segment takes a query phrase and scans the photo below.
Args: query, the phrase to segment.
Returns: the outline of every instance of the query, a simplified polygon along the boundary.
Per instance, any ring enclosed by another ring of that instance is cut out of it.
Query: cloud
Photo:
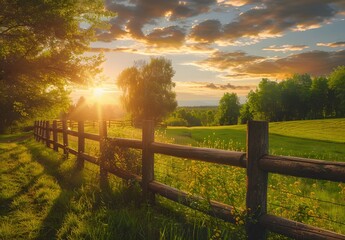
[[[240,51],[232,52],[222,52],[218,51],[214,53],[210,56],[210,57],[204,60],[195,63],[195,65],[202,67],[205,67],[209,70],[223,71],[227,71],[233,68],[238,67],[242,65],[248,64],[254,61],[258,61],[264,59],[264,57],[257,56],[253,56],[249,55],[244,52]]]
[[[309,48],[308,46],[304,45],[284,45],[280,46],[272,45],[271,46],[264,48],[263,49],[263,50],[268,51],[282,52],[293,51],[300,51],[304,49]]]
[[[213,89],[226,90],[230,89],[231,90],[249,90],[255,87],[251,86],[248,86],[250,85],[244,86],[237,86],[230,84],[232,83],[222,84],[208,83],[204,86],[202,87]]]
[[[97,52],[95,53],[100,52],[135,52],[138,50],[131,48],[126,47],[112,48],[103,48],[93,47],[89,49],[89,52]]]
[[[290,75],[294,73],[308,73],[312,75],[317,76],[328,74],[336,67],[345,63],[345,50],[340,51],[331,52],[319,51],[312,51],[298,54],[294,54],[287,57],[281,58],[274,60],[267,60],[238,67],[233,70],[244,73],[251,75],[251,74],[258,75],[269,75],[279,77],[286,75]]]
[[[146,39],[146,37],[153,37],[149,34],[145,36],[143,29],[145,25],[156,25],[165,18],[168,17],[168,21],[172,21],[184,19],[198,15],[209,11],[211,6],[215,4],[215,0],[197,0],[175,1],[148,0],[124,1],[115,1],[107,0],[106,5],[107,9],[116,13],[118,15],[110,21],[112,27],[109,32],[100,35],[100,40],[109,40],[110,37],[119,37],[127,35],[136,39]],[[156,29],[150,34],[156,35],[155,41],[159,42]],[[166,43],[163,39],[162,44]],[[151,43],[150,38],[148,43]]]
[[[341,47],[345,47],[345,41],[342,41],[340,42],[323,43],[317,43],[317,46],[321,46],[334,48]]]
[[[260,4],[256,4],[256,6],[240,15],[236,20],[225,25],[223,29],[224,34],[223,34],[222,38],[235,39],[242,37],[257,37],[261,38],[272,37],[282,34],[285,30],[295,30],[299,31],[317,27],[325,23],[337,14],[337,10],[330,5],[332,1],[318,0],[301,0],[297,1],[285,0],[278,1],[274,0],[267,0]],[[257,2],[253,0],[252,3]]]
[[[220,37],[221,33],[220,30],[222,25],[221,25],[220,21],[216,20],[207,20],[199,24],[194,26],[191,31],[190,36],[190,38],[196,41],[209,43],[213,42]]]
[[[241,86],[235,86],[231,84],[219,84],[200,82],[176,82],[175,90],[179,101],[192,100],[205,101],[205,105],[207,105],[208,100],[214,98],[217,103],[225,92],[231,92],[235,93],[240,97],[246,96],[251,89],[255,89],[255,85]]]
[[[181,46],[184,42],[185,37],[185,33],[183,29],[177,26],[169,26],[171,27],[162,28],[158,28],[154,29],[151,33],[146,36],[146,41],[150,44],[152,44],[161,47],[177,47]]]
[[[98,32],[99,40],[107,42],[118,39],[131,38],[152,47],[163,48],[171,48],[181,46],[193,41],[197,43],[215,43],[219,45],[230,45],[239,44],[244,41],[248,42],[256,39],[281,36],[287,31],[303,31],[308,29],[317,28],[331,21],[338,14],[344,12],[345,4],[338,0],[301,0],[297,1],[285,0],[203,0],[164,1],[160,0],[106,0],[106,8],[116,13],[115,17],[110,21],[111,27],[109,31]],[[232,10],[239,16],[223,25],[225,19],[212,14],[213,19],[205,19],[206,14],[217,9]],[[196,16],[200,16],[200,23],[192,24]]]
[[[345,50],[330,52],[322,51],[311,51],[297,54],[293,54],[286,57],[276,58],[266,58],[258,56],[249,55],[244,52],[216,52],[206,59],[195,63],[194,64],[202,69],[206,69],[226,73],[225,77],[234,79],[248,77],[273,77],[282,78],[295,73],[308,73],[316,76],[328,74],[336,67],[345,63]],[[214,88],[219,86],[209,85],[209,88]]]

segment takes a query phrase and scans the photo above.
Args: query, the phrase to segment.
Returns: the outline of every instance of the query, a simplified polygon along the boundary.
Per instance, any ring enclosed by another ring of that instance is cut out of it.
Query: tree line
[[[165,121],[166,124],[172,126],[198,126],[244,124],[249,120],[281,121],[314,119],[345,117],[345,66],[339,66],[331,72],[329,76],[312,77],[308,74],[296,74],[282,81],[272,81],[266,78],[262,79],[257,88],[249,92],[247,96],[247,100],[242,106],[236,93],[225,93],[219,102],[218,108],[179,108],[171,114]]]
[[[259,84],[256,90],[249,92],[246,103],[241,107],[239,117],[239,122],[243,123],[251,119],[273,121],[282,121],[326,118],[345,117],[345,66],[339,66],[331,72],[329,76],[316,77],[312,78],[309,74],[296,74],[280,82],[263,79]]]

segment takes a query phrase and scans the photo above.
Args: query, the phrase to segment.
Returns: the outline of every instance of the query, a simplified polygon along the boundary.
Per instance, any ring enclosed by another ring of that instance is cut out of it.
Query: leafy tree
[[[222,125],[226,125],[237,124],[238,120],[240,107],[239,102],[239,100],[237,94],[233,93],[225,93],[219,102],[218,113],[219,124]]]
[[[264,78],[259,84],[256,91],[251,91],[248,95],[248,101],[249,107],[253,114],[253,119],[259,120],[278,121],[281,119],[281,87],[277,82],[273,81],[269,81],[268,79]]]
[[[345,66],[339,66],[330,74],[329,79],[329,87],[333,96],[332,101],[333,99],[332,103],[336,118],[337,117],[344,117],[345,115]]]
[[[310,75],[306,74],[295,74],[293,77],[281,82],[281,101],[283,113],[284,117],[280,120],[294,120],[303,119],[307,118],[310,107],[310,90],[312,82]]]
[[[323,118],[327,116],[328,96],[329,95],[328,82],[327,78],[323,77],[318,77],[314,79],[313,78],[312,84],[310,90],[310,116],[312,119]]]
[[[127,111],[131,113],[132,118],[135,122],[140,121],[145,119],[148,120],[150,119],[156,122],[160,121],[171,112],[173,112],[177,106],[176,95],[172,88],[176,85],[172,82],[172,78],[174,75],[174,71],[172,67],[171,61],[164,58],[151,58],[149,63],[144,62],[135,66],[125,69],[118,77],[117,82],[118,86],[123,90],[122,101]]]
[[[240,109],[240,112],[239,121],[241,124],[245,124],[249,121],[253,119],[253,113],[248,102],[244,104],[243,104]]]
[[[63,0],[59,1],[43,0],[30,1],[22,0],[2,0],[0,10],[0,106],[1,110],[0,121],[0,132],[17,122],[44,115],[57,113],[69,103],[66,85],[72,82],[77,83],[85,83],[89,77],[93,76],[99,71],[98,67],[102,60],[99,56],[86,57],[83,53],[88,50],[90,41],[94,40],[95,29],[102,27],[102,17],[105,13],[104,7],[101,0]]]

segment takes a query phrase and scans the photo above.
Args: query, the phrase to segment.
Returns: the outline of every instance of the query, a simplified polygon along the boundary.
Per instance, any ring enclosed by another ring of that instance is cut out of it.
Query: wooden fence
[[[107,180],[107,174],[111,173],[123,179],[134,179],[140,183],[145,200],[154,203],[156,194],[190,207],[194,207],[193,202],[202,200],[202,197],[194,196],[156,181],[154,177],[154,153],[213,163],[234,166],[241,168],[246,168],[247,176],[246,202],[247,214],[246,229],[249,240],[267,239],[267,230],[297,239],[345,239],[345,235],[336,233],[267,213],[267,197],[268,173],[276,173],[286,175],[339,182],[345,182],[345,163],[316,160],[292,157],[274,156],[268,154],[268,122],[253,121],[249,122],[247,128],[247,152],[239,152],[205,148],[201,148],[155,142],[154,137],[154,126],[152,121],[144,121],[142,128],[142,140],[115,138],[107,138],[107,125],[105,121],[99,123],[99,134],[85,133],[84,128],[84,122],[79,120],[77,131],[69,130],[66,121],[53,121],[51,126],[49,121],[35,121],[34,126],[34,135],[37,141],[41,141],[56,151],[60,148],[67,154],[77,155],[77,167],[83,168],[85,160],[100,166],[100,173],[101,183]],[[100,151],[104,150],[105,140],[113,147],[117,146],[142,150],[142,175],[139,176],[118,168],[113,168],[106,163],[107,159],[99,158],[85,154],[85,138],[100,142]],[[209,201],[210,209],[197,209],[216,217],[232,223],[236,223],[236,217],[233,213],[233,206],[214,201]],[[68,142],[68,135],[78,137],[77,149],[70,148]],[[58,142],[58,133],[62,133],[62,143]]]

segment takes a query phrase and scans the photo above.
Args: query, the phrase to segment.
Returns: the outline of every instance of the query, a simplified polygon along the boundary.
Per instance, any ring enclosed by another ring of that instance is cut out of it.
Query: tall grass
[[[109,189],[100,189],[99,184],[99,168],[92,164],[86,163],[83,171],[77,171],[75,165],[75,158],[71,157],[67,159],[47,148],[42,144],[30,140],[22,143],[0,144],[1,161],[0,188],[1,213],[0,218],[0,239],[122,239],[209,239],[213,236],[226,238],[235,237],[240,240],[244,232],[232,231],[225,223],[163,199],[158,199],[157,206],[150,206],[140,200],[141,196],[137,185],[123,185],[123,181],[111,175]]]
[[[141,201],[140,189],[137,184],[132,182],[126,183],[113,176],[109,176],[109,188],[103,189],[99,187],[99,167],[87,162],[82,172],[76,170],[74,157],[66,158],[61,153],[56,153],[39,143],[30,140],[19,143],[0,143],[1,164],[0,185],[0,239],[117,239],[245,239],[244,229],[245,209],[245,170],[236,168],[155,154],[155,178],[159,181],[198,196],[202,196],[207,201],[195,203],[202,208],[208,208],[208,200],[214,200],[235,206],[235,213],[238,217],[236,224],[229,224],[158,196],[156,206],[151,206]],[[324,228],[344,234],[345,208],[345,185],[342,184],[269,174],[268,209],[270,213]],[[245,151],[245,126],[234,127],[204,128],[169,128],[165,130],[157,130],[155,136],[156,142],[181,143],[197,146]],[[341,141],[313,139],[302,136],[297,137],[278,135],[279,130],[277,126],[275,133],[270,135],[270,150],[272,154],[291,155],[341,161],[345,160]],[[108,131],[109,136],[141,139],[140,129],[111,127]],[[89,140],[87,144],[88,154],[99,156],[99,143]],[[87,132],[98,132],[97,126],[85,128]],[[270,233],[270,239],[285,239],[287,238]],[[70,137],[70,144],[76,149],[76,138]]]

